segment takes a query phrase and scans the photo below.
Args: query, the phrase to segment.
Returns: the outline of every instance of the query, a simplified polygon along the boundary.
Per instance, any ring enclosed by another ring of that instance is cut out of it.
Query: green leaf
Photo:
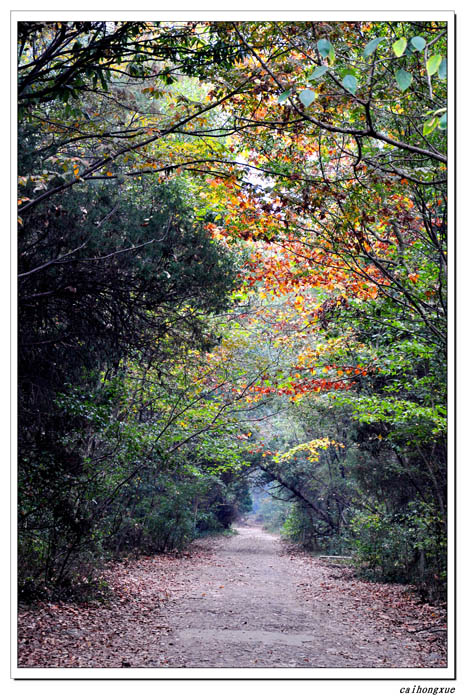
[[[402,92],[406,91],[410,85],[413,79],[412,74],[402,69],[396,71],[395,76],[398,85]]]
[[[448,129],[447,128],[447,112],[443,114],[439,121],[439,129],[444,130]]]
[[[446,79],[447,75],[447,59],[443,58],[439,67],[438,72],[438,77],[441,79]]]
[[[432,110],[427,111],[425,114],[426,115],[432,115],[436,116],[440,114],[442,114],[447,111],[447,108],[445,107],[443,108],[441,108],[434,111]]]
[[[435,54],[428,59],[427,64],[427,71],[429,76],[434,75],[439,68],[440,65],[442,60],[442,56],[439,54]]]
[[[328,58],[331,65],[332,64],[333,64],[335,60],[335,52],[333,47],[331,44]]]
[[[404,37],[402,37],[393,44],[392,48],[394,52],[397,57],[401,57],[403,54],[407,46],[407,39]]]
[[[417,51],[421,51],[425,48],[426,42],[424,38],[420,36],[414,36],[410,41],[413,50]]]
[[[323,58],[325,58],[329,56],[332,48],[331,42],[327,39],[320,39],[317,43],[317,47],[320,54]]]
[[[323,75],[329,70],[328,66],[319,66],[310,74],[312,75],[308,76],[308,80],[315,80],[319,78]]]
[[[355,94],[355,93],[357,89],[357,80],[353,75],[349,74],[344,77],[342,82],[344,86],[347,90],[353,94]]]
[[[291,93],[291,89],[289,89],[279,95],[278,99],[278,103],[280,103],[280,104],[286,101],[290,95]]]
[[[302,103],[305,107],[308,107],[314,100],[316,96],[314,91],[313,91],[309,89],[305,89],[299,94],[299,98]]]
[[[433,117],[427,121],[423,126],[423,135],[425,136],[433,132],[436,128],[438,126],[439,120],[437,117]]]
[[[376,50],[380,42],[384,40],[384,37],[373,38],[366,46],[363,52],[363,57],[367,58],[369,56]]]

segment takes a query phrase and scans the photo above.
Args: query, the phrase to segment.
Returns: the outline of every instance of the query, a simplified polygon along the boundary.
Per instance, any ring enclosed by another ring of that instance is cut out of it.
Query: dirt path
[[[164,666],[191,667],[418,667],[438,665],[438,655],[420,655],[416,643],[407,638],[400,641],[397,636],[387,637],[384,628],[356,605],[351,605],[350,594],[342,599],[332,596],[328,580],[328,568],[316,566],[309,570],[308,562],[299,557],[281,556],[280,539],[257,528],[241,527],[238,536],[223,540],[210,564],[200,569],[188,595],[168,603],[161,614],[172,630],[163,642]]]
[[[149,557],[116,565],[112,570],[113,601],[111,605],[44,604],[19,614],[19,665],[25,667],[200,667],[215,668],[286,667],[335,668],[342,667],[428,668],[444,666],[445,657],[434,636],[424,637],[424,631],[440,625],[438,608],[419,604],[409,597],[406,587],[364,582],[348,577],[304,554],[284,552],[279,538],[254,527],[240,527],[236,536],[196,543],[189,558]]]

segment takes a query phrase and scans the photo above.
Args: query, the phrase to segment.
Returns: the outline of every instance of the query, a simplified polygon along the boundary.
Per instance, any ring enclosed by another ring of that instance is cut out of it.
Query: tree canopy
[[[18,26],[18,104],[19,479],[20,589],[23,595],[60,595],[90,582],[98,563],[129,550],[156,551],[178,548],[203,531],[224,526],[251,507],[250,488],[263,489],[288,502],[286,532],[315,549],[353,554],[365,572],[393,580],[417,582],[431,596],[444,592],[447,514],[446,384],[447,328],[447,24],[442,22],[256,22],[21,22]]]

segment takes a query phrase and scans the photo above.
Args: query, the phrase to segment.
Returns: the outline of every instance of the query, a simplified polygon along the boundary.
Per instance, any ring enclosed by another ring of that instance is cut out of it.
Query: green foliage
[[[44,203],[25,217],[20,237],[19,318],[19,392],[21,429],[19,443],[20,573],[21,591],[29,580],[46,595],[62,595],[110,554],[130,545],[155,551],[182,547],[195,533],[193,497],[196,480],[191,471],[165,484],[165,496],[143,497],[143,483],[162,471],[164,455],[190,436],[171,419],[166,399],[173,390],[191,404],[181,380],[183,358],[191,352],[204,352],[215,344],[207,316],[224,308],[234,281],[234,261],[209,239],[194,217],[189,191],[182,182],[154,183],[149,189],[134,181],[125,187],[113,182],[92,184],[64,195],[59,205]],[[191,432],[208,427],[218,409],[218,401],[206,402],[190,412]],[[151,370],[152,381],[142,389],[134,380]],[[221,455],[228,469],[225,446]],[[139,498],[144,507],[135,507]]]
[[[392,49],[397,57],[399,57],[403,55],[407,46],[407,39],[404,37],[402,37],[396,41],[392,46]]]
[[[414,36],[410,41],[410,42],[412,46],[412,50],[417,51],[421,51],[425,48],[426,44],[426,42],[424,38],[420,36]]]
[[[319,66],[314,69],[311,74],[307,76],[308,81],[309,80],[315,80],[321,77],[328,71],[329,67],[324,65],[323,66]]]
[[[318,50],[322,58],[328,58],[333,63],[335,56],[335,51],[333,46],[330,41],[331,40],[325,39],[320,39],[317,43]]]
[[[400,68],[395,74],[396,80],[402,92],[405,92],[409,87],[413,79],[412,74]]]
[[[314,100],[316,96],[315,92],[311,90],[307,89],[306,89],[299,94],[299,98],[302,103],[305,107],[308,107]]]
[[[203,41],[200,32],[195,35],[195,23],[185,24],[174,33],[169,26],[164,27],[158,22],[119,22],[95,21],[91,22],[20,22],[18,29],[19,97],[21,109],[58,100],[66,104],[70,115],[77,115],[80,111],[69,102],[90,91],[107,90],[112,80],[127,75],[139,82],[152,77],[154,63],[162,61],[165,65],[164,69],[158,72],[160,81],[168,85],[173,84],[178,78],[172,67],[174,63],[187,75],[200,74],[213,62],[229,67],[241,53],[239,49],[232,50],[219,39],[215,42]]]
[[[317,545],[315,539],[315,532],[313,526],[312,520],[308,511],[303,504],[294,503],[283,525],[281,530],[283,537],[299,544],[308,549],[313,551],[317,549]]]
[[[343,78],[342,83],[347,90],[354,95],[356,94],[357,88],[358,85],[357,80],[353,75],[349,74],[348,74]]]
[[[278,96],[278,103],[280,103],[280,104],[286,101],[290,95],[291,94],[291,90],[290,89],[285,91]]]
[[[354,538],[352,542],[356,561],[365,575],[374,578],[405,583],[414,581],[428,596],[433,597],[438,594],[444,595],[446,582],[446,570],[447,554],[443,523],[435,513],[435,507],[430,503],[412,501],[400,512],[356,513],[351,521]]]
[[[267,530],[273,532],[280,532],[292,506],[292,502],[285,500],[284,489],[280,496],[276,497],[276,492],[270,493],[266,491],[266,487],[262,487],[253,493],[253,506],[252,511],[254,521],[258,523]]]
[[[375,38],[369,41],[366,45],[363,52],[363,56],[366,58],[372,54],[377,48],[380,43],[385,40],[383,37],[375,37]]]

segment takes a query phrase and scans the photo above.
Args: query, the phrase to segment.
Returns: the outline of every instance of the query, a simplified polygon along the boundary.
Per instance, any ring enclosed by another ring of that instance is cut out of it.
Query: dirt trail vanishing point
[[[114,595],[108,603],[42,603],[20,610],[18,631],[20,667],[84,668],[334,668],[436,668],[445,666],[444,644],[437,642],[438,629],[444,628],[444,614],[440,608],[416,602],[404,586],[364,582],[350,576],[350,571],[330,567],[304,553],[285,551],[280,538],[255,527],[239,527],[237,535],[197,541],[188,556],[156,555],[114,564],[106,574]]]
[[[162,642],[166,656],[163,667],[309,667],[314,668],[363,667],[433,667],[438,665],[438,654],[420,654],[415,642],[408,638],[388,637],[386,631],[354,601],[350,605],[350,595],[334,599],[330,592],[324,595],[324,588],[328,586],[328,568],[316,565],[310,569],[308,560],[281,554],[280,539],[257,528],[238,527],[239,535],[221,541],[217,546],[213,559],[205,566],[201,567],[188,595],[166,604],[161,613],[171,631]]]

